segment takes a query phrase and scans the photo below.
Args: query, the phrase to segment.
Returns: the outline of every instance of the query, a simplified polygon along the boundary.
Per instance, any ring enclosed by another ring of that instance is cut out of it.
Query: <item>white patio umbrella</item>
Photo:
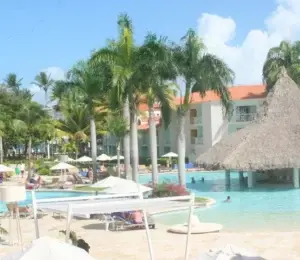
[[[120,183],[123,184],[127,183],[127,180],[126,180],[122,178],[111,176],[110,176],[106,178],[93,184],[91,187],[102,188],[107,188],[112,187]]]
[[[178,156],[178,154],[171,152],[168,153],[161,156],[162,157],[169,158],[168,163],[168,168],[171,163],[172,161],[172,158],[177,158]]]
[[[66,163],[65,162],[61,162],[57,164],[50,168],[50,170],[54,171],[57,170],[71,170],[75,169],[75,170],[77,169],[78,171],[77,167],[74,166]]]
[[[223,260],[230,259],[238,259],[245,260],[249,259],[258,260],[267,260],[257,255],[255,252],[250,252],[242,248],[240,248],[234,245],[228,244],[221,248],[213,250],[209,250],[209,252],[200,255],[197,259],[200,260],[218,260],[225,259]]]
[[[67,259],[78,260],[97,260],[90,256],[87,252],[82,249],[55,239],[48,237],[43,237],[33,241],[29,247],[24,251],[20,251],[0,258],[3,260],[42,260],[40,259],[47,260],[63,260]]]
[[[112,156],[110,160],[117,160],[117,155],[113,156]],[[120,155],[120,160],[124,160],[124,156]]]
[[[12,172],[15,170],[11,168],[4,165],[0,164],[0,172]]]
[[[66,161],[70,162],[74,162],[75,160],[72,158],[68,157],[68,160]]]
[[[177,158],[178,156],[179,155],[173,152],[169,152],[169,153],[162,155],[161,157],[173,158]]]
[[[119,194],[117,193],[123,194],[127,194],[140,192],[143,193],[148,192],[152,190],[152,188],[137,183],[131,180],[124,180],[127,181],[122,183],[120,182],[113,186],[109,188],[103,190],[103,192],[110,194]]]
[[[102,154],[100,155],[96,158],[98,161],[107,161],[111,160],[111,157],[105,154]]]
[[[87,162],[92,162],[92,158],[91,158],[87,156],[83,156],[79,158],[75,161],[78,162],[84,162],[82,163]]]

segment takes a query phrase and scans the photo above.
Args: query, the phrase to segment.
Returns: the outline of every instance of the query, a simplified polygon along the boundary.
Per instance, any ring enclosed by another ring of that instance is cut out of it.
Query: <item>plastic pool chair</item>
[[[123,230],[127,228],[129,229],[140,228],[144,228],[145,226],[144,220],[142,223],[135,223],[134,221],[127,219],[125,219],[119,216],[113,216],[114,221],[113,226],[114,224],[114,230],[116,231]],[[149,215],[147,216],[148,224],[150,229],[155,229],[155,224],[153,218]]]

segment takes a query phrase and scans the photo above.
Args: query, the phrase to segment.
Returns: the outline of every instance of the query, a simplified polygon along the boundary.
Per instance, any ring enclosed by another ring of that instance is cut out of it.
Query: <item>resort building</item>
[[[228,134],[235,132],[243,128],[253,120],[259,107],[264,101],[266,95],[264,85],[249,85],[245,86],[236,86],[229,88],[233,102],[233,113],[230,119],[225,115],[219,99],[217,95],[209,91],[203,99],[198,93],[192,94],[190,108],[186,116],[185,124],[186,142],[186,155],[190,162],[195,162],[196,156],[206,151]],[[161,119],[161,113],[158,105],[155,109],[157,124],[157,145],[158,155],[160,156],[171,151],[177,153],[177,116],[176,112],[173,113],[171,122],[167,129],[165,128]],[[148,116],[149,114],[147,104],[140,106],[139,131],[139,153],[140,157],[150,157],[150,152]],[[115,139],[111,136],[105,136],[103,142],[103,149],[105,153],[112,154],[116,154]],[[180,104],[180,98],[176,98],[176,104]]]

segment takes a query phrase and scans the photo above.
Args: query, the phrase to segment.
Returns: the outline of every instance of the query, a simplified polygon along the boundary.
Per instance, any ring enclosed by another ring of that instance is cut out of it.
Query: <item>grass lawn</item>
[[[73,190],[78,191],[88,191],[86,192],[91,191],[102,191],[106,188],[93,187],[87,186],[77,186],[79,187],[74,187]]]

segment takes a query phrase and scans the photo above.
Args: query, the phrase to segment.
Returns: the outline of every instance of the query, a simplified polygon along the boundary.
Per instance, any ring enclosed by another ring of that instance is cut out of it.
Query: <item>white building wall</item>
[[[190,119],[190,111],[187,112],[185,120],[186,148],[186,155],[192,162],[200,154],[206,151],[222,139],[222,138],[230,133],[234,132],[241,128],[245,127],[250,122],[236,122],[236,106],[247,106],[256,105],[258,110],[261,104],[263,103],[264,99],[246,99],[244,100],[234,101],[234,111],[229,123],[226,117],[223,116],[223,111],[220,102],[216,101],[197,104],[192,104],[189,109],[197,109],[197,117],[201,117],[201,122],[197,123],[191,124]],[[167,150],[178,153],[177,146],[178,116],[175,110],[172,114],[171,122],[166,133],[163,124],[158,127],[158,156],[165,154]],[[198,129],[202,126],[203,132],[203,144],[191,144],[191,129]],[[113,146],[115,141],[113,137],[109,137],[104,144],[104,146]],[[139,141],[139,149],[144,149],[142,143],[140,138]],[[149,154],[150,157],[150,152],[149,141],[147,142]],[[149,139],[148,130],[144,130],[147,136]]]
[[[211,138],[210,147],[207,147],[207,149],[211,147],[221,140],[224,136],[228,134],[228,120],[220,103],[221,102],[210,102],[211,106]]]

